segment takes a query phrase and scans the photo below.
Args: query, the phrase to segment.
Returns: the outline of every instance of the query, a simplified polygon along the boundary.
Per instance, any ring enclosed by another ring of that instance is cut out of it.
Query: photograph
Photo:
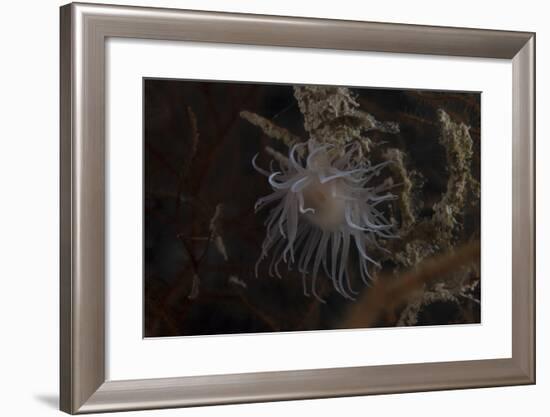
[[[143,78],[143,337],[164,337],[423,326],[479,324],[481,320],[480,226],[481,208],[481,92],[262,83],[154,78]]]

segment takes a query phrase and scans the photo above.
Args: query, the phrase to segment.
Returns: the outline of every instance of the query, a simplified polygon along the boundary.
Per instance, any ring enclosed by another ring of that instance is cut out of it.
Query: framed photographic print
[[[61,8],[61,410],[74,414],[94,412],[525,384],[535,383],[534,276],[535,35],[531,33],[70,3]]]

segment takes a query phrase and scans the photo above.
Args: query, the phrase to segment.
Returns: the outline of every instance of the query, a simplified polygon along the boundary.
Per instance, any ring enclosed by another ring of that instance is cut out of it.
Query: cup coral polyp
[[[309,288],[314,296],[323,301],[317,291],[317,281],[321,267],[331,280],[336,291],[346,298],[354,299],[353,295],[358,293],[351,287],[349,264],[350,251],[355,249],[358,255],[359,273],[364,283],[368,285],[372,277],[368,264],[381,266],[368,252],[371,247],[380,247],[377,238],[393,238],[393,225],[388,222],[379,208],[380,204],[396,197],[388,191],[389,186],[384,182],[372,185],[374,179],[389,162],[372,165],[360,156],[359,144],[350,144],[341,151],[332,145],[322,145],[311,139],[306,143],[294,145],[289,152],[288,159],[279,161],[279,170],[267,171],[257,166],[255,157],[252,162],[256,170],[267,177],[273,193],[259,199],[256,204],[256,211],[269,204],[273,204],[266,221],[266,235],[256,269],[257,275],[260,262],[271,255],[268,274],[280,277],[279,265],[283,261],[289,269],[296,267],[301,271],[305,295],[309,295]]]

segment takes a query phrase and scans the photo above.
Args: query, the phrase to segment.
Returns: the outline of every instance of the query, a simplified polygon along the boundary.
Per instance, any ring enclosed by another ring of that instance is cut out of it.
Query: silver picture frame
[[[252,402],[302,399],[527,384],[535,384],[535,33],[319,19],[74,3],[61,7],[60,48],[60,219],[60,409],[70,414]],[[105,311],[105,186],[105,99],[105,43],[109,37],[208,42],[399,53],[496,58],[511,61],[513,68],[513,131],[512,242],[512,354],[511,358],[288,371],[116,381],[106,380]]]

